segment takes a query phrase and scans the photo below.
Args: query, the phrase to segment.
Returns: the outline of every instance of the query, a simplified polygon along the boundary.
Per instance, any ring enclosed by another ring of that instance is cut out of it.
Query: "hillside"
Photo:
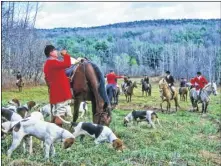
[[[100,66],[105,74],[112,67],[117,73],[131,75],[133,76],[146,74],[151,75],[157,75],[161,74],[166,70],[170,70],[176,78],[185,77],[189,78],[195,75],[196,71],[200,70],[210,79],[219,80],[220,76],[219,70],[221,61],[220,38],[221,31],[220,27],[221,23],[221,19],[211,19],[207,20],[199,19],[182,19],[178,20],[150,20],[129,22],[106,25],[97,27],[83,28],[66,28],[44,29],[38,29],[38,34],[43,38],[50,41],[60,49],[65,48],[75,57],[82,56],[90,59]]]

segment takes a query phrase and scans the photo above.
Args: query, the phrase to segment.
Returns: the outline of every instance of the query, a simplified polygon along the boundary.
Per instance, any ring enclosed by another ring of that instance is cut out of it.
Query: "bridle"
[[[94,115],[95,116],[99,117],[98,118],[98,124],[100,124],[101,120],[101,118],[104,118],[105,120],[105,124],[108,119],[103,116],[107,115],[108,117],[108,113],[104,112],[99,112]]]

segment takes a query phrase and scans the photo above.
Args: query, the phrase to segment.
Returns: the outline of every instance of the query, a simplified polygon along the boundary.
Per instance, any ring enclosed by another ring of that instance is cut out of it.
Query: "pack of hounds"
[[[112,144],[113,148],[118,151],[123,151],[123,141],[119,138],[116,135],[109,127],[91,123],[87,122],[82,122],[76,123],[72,122],[70,125],[70,131],[56,125],[45,119],[51,116],[51,109],[50,104],[46,104],[40,107],[34,101],[30,101],[23,105],[21,105],[18,99],[13,99],[9,101],[7,106],[1,108],[1,116],[2,120],[1,129],[1,139],[4,139],[8,134],[12,134],[13,140],[11,145],[7,152],[7,156],[11,157],[12,153],[21,143],[24,138],[23,149],[25,154],[28,144],[29,155],[33,153],[32,144],[32,136],[36,137],[37,139],[41,140],[41,147],[45,149],[45,159],[49,159],[51,153],[51,157],[55,156],[55,151],[54,144],[57,142],[63,142],[63,148],[66,149],[72,146],[78,136],[80,137],[80,141],[83,142],[84,135],[87,135],[93,138],[96,145],[104,142],[108,142]],[[135,122],[146,121],[151,127],[155,128],[155,121],[161,127],[157,114],[154,111],[148,110],[143,111],[139,110],[134,110],[124,117],[123,121],[123,125],[127,126],[129,122]],[[82,102],[78,112],[82,112],[81,117],[82,119],[88,108],[86,102]],[[71,106],[67,104],[63,109],[63,115],[72,117]]]

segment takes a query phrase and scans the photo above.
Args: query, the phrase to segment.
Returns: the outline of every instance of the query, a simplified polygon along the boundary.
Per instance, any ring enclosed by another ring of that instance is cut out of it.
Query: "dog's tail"
[[[156,112],[153,112],[152,115],[155,115],[156,119],[157,122],[160,127],[162,127],[162,125],[160,123],[158,116]]]
[[[56,115],[61,121],[67,124],[71,124],[71,122],[64,120],[60,115]]]

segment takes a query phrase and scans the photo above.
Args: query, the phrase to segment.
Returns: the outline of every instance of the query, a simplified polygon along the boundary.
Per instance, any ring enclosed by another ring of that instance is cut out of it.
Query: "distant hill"
[[[136,75],[141,75],[145,74],[152,75],[157,75],[161,74],[166,70],[170,70],[176,78],[185,77],[190,77],[195,75],[196,71],[201,70],[207,77],[219,79],[221,73],[217,72],[220,67],[221,60],[220,56],[221,23],[221,19],[176,19],[172,20],[162,19],[160,20],[147,20],[128,22],[119,23],[87,28],[83,27],[71,28],[37,29],[38,35],[42,38],[48,40],[60,49],[65,48],[75,57],[81,56],[86,57],[97,63],[102,69],[105,74],[112,67],[118,74]],[[209,59],[210,63],[208,63],[208,55]]]

